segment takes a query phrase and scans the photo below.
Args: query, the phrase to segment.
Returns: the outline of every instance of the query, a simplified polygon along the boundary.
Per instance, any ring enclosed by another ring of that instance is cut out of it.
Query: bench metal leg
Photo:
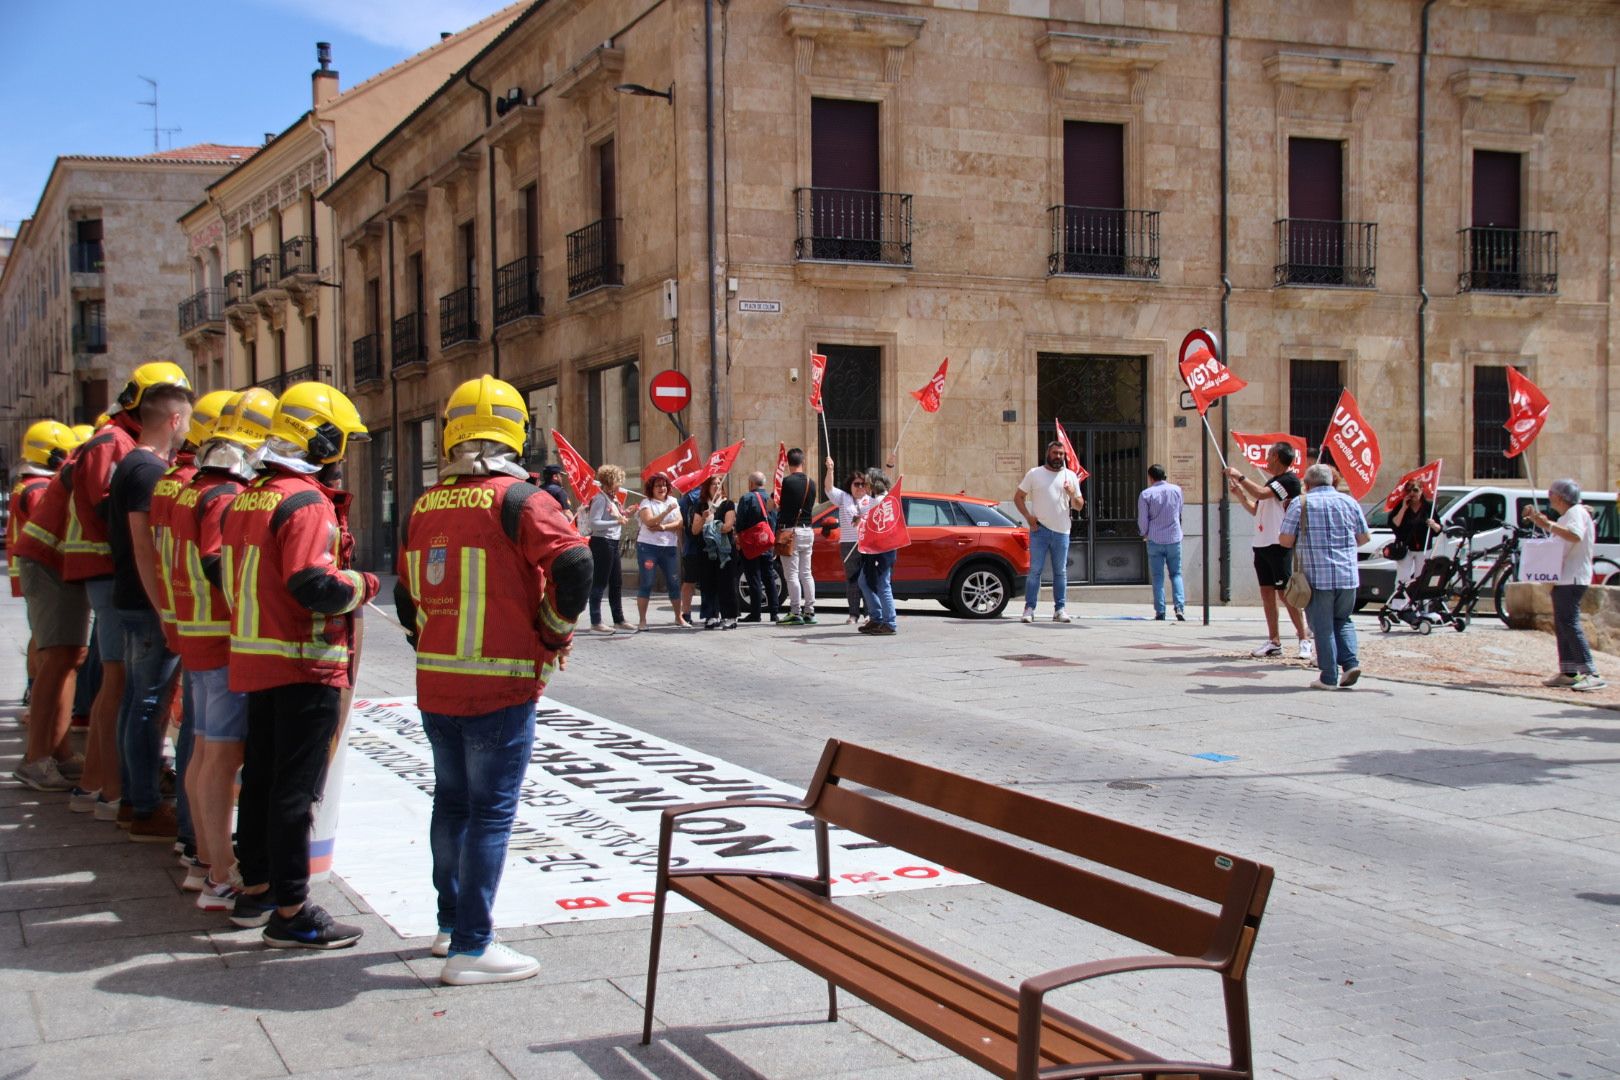
[[[830,981],[827,983],[828,997],[828,1022],[836,1022],[838,1018],[836,991],[836,985]]]
[[[659,888],[655,896],[645,1002],[644,1009],[644,1022],[641,1042],[643,1046],[650,1044],[653,1021],[657,979],[661,950],[661,943],[667,893],[663,888]]]

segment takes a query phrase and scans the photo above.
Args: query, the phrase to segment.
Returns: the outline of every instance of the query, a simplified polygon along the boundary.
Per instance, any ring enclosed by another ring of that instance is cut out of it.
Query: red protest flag
[[[1504,456],[1512,458],[1525,451],[1539,434],[1550,413],[1550,401],[1538,387],[1515,368],[1509,366],[1507,370],[1510,400],[1509,418],[1504,426],[1509,433],[1510,445]]]
[[[788,467],[788,451],[784,442],[779,442],[779,451],[774,474],[773,494],[772,498],[779,502],[783,483]]]
[[[857,548],[862,554],[878,554],[908,546],[911,542],[905,521],[901,496],[901,484],[904,477],[899,477],[892,489],[871,505],[859,524]]]
[[[911,393],[923,410],[932,413],[939,411],[945,383],[949,360],[947,356],[942,362],[935,374],[924,387]]]
[[[1444,459],[1437,460],[1404,475],[1384,501],[1385,511],[1393,513],[1404,498],[1405,489],[1410,482],[1416,481],[1421,483],[1424,497],[1432,502],[1436,496]]]
[[[1214,337],[1206,331],[1194,330],[1182,342],[1179,366],[1180,375],[1191,391],[1196,406],[1202,417],[1215,400],[1243,389],[1248,385],[1220,361],[1214,349]]]
[[[1307,443],[1303,437],[1282,433],[1251,434],[1233,431],[1231,435],[1245,459],[1257,469],[1264,470],[1270,449],[1279,442],[1287,444],[1294,448],[1295,456],[1290,471],[1301,478],[1307,465]]]
[[[664,475],[674,488],[679,478],[687,474],[701,469],[705,461],[698,452],[695,436],[691,436],[671,451],[654,459],[642,468],[641,474],[644,488],[649,477],[656,473]]]
[[[1081,464],[1070,440],[1060,422],[1055,418],[1054,423],[1057,439],[1061,444],[1067,458],[1067,464],[1076,474],[1081,484],[1091,475]]]
[[[744,445],[745,440],[720,449],[710,455],[701,469],[677,479],[674,485],[684,494],[698,487],[711,476],[725,475],[732,467]]]
[[[1381,464],[1381,455],[1375,431],[1365,421],[1353,396],[1346,389],[1341,395],[1323,443],[1324,447],[1332,452],[1352,496],[1358,500],[1364,499],[1373,487]]]
[[[810,406],[818,413],[823,413],[822,386],[828,361],[826,356],[818,353],[812,353],[810,357],[811,378],[810,399]]]
[[[601,491],[595,477],[595,471],[582,455],[554,428],[552,434],[561,464],[577,497],[581,503],[588,503]]]

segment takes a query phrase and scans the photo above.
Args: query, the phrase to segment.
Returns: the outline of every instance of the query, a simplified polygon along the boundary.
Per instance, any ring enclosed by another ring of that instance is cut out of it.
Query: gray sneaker
[[[1577,692],[1587,692],[1594,691],[1604,688],[1608,685],[1604,679],[1594,674],[1576,675],[1576,681],[1570,685],[1570,689]]]
[[[1555,688],[1563,688],[1572,687],[1576,684],[1578,676],[1570,673],[1560,673],[1542,681],[1543,686]]]
[[[13,777],[21,783],[35,791],[46,792],[70,791],[74,787],[73,783],[62,775],[54,759],[47,757],[35,762],[20,764],[12,773]]]

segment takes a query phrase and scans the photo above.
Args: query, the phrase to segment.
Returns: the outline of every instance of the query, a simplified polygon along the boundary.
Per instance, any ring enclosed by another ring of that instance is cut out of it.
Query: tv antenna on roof
[[[151,78],[144,76],[136,76],[151,87],[151,100],[137,102],[138,105],[151,107],[153,114],[153,123],[151,129],[153,140],[153,152],[157,153],[161,149],[159,142],[160,134],[166,134],[171,136],[169,141],[172,149],[172,134],[181,131],[181,127],[164,128],[159,126],[158,82]]]

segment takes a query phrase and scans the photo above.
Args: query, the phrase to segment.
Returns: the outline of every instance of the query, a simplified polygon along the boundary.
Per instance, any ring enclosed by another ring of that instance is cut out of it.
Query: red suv
[[[960,494],[941,494],[905,491],[901,494],[911,544],[899,551],[892,582],[895,599],[936,599],[963,618],[993,618],[999,616],[1012,598],[1024,589],[1030,561],[1028,531],[999,511],[994,501]],[[817,530],[812,565],[817,594],[830,600],[845,595],[845,576],[840,556],[837,508],[828,506],[812,518]]]

